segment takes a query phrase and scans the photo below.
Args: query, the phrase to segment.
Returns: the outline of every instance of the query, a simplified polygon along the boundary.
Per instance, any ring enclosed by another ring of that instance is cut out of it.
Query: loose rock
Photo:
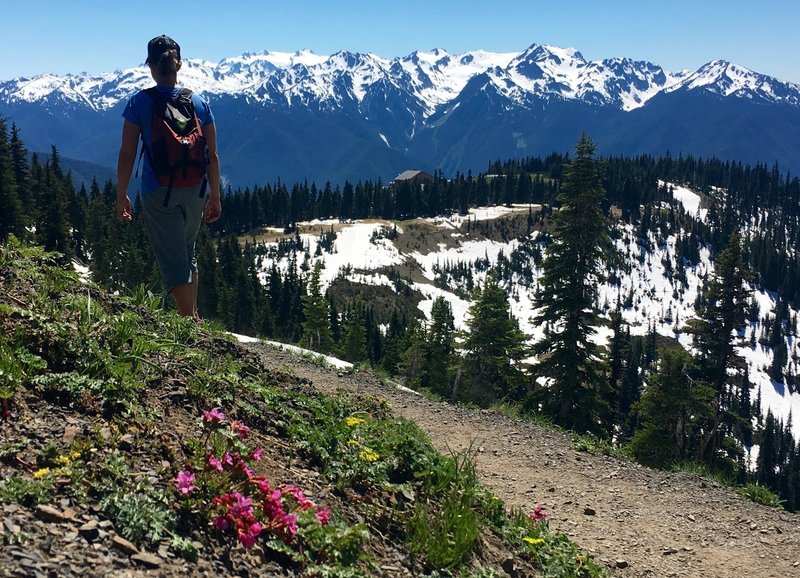
[[[160,567],[163,562],[161,558],[151,553],[145,552],[139,552],[131,556],[131,560],[141,565],[151,568],[156,568]]]
[[[130,555],[138,553],[140,551],[136,545],[120,536],[115,535],[112,539],[112,546],[121,551],[125,553]]]

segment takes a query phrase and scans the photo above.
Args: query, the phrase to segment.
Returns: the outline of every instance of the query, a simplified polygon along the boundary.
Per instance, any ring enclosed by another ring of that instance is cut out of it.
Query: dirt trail
[[[261,350],[266,363],[277,370],[287,370],[326,391],[343,388],[387,398],[396,414],[413,420],[429,435],[434,445],[443,452],[462,450],[471,447],[476,451],[476,465],[482,482],[509,505],[529,510],[538,502],[550,513],[550,528],[563,531],[619,577],[694,578],[800,578],[800,516],[758,505],[737,495],[733,490],[697,476],[654,471],[629,462],[572,450],[570,437],[560,432],[510,419],[492,411],[468,409],[434,401],[380,383],[376,378],[363,373],[341,374],[270,348]]]

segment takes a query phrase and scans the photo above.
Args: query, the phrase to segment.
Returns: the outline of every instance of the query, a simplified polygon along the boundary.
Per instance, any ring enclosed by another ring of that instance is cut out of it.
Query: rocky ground
[[[363,372],[340,373],[274,349],[254,345],[266,364],[278,371],[287,371],[326,392],[341,388],[376,395],[390,402],[395,413],[416,422],[430,437],[435,447],[444,452],[473,448],[481,481],[508,504],[530,510],[537,502],[546,506],[552,528],[564,532],[608,567],[615,576],[635,578],[786,578],[800,575],[800,516],[756,504],[713,481],[689,474],[655,471],[615,458],[575,451],[569,434],[512,419],[493,411],[469,409],[434,401],[414,393],[392,387]]]

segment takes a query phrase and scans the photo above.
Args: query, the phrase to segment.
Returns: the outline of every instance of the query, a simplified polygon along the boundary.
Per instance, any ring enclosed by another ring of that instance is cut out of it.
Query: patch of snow
[[[292,353],[299,356],[314,358],[328,365],[341,370],[353,370],[353,363],[348,362],[310,350],[293,345],[274,341],[260,339],[240,334],[231,333],[240,343],[263,343]]]
[[[73,259],[72,263],[73,269],[78,273],[80,281],[85,284],[91,282],[91,272],[88,267],[83,265],[79,262]]]
[[[705,221],[707,214],[707,209],[701,209],[701,197],[695,192],[685,187],[672,183],[668,183],[658,180],[659,186],[666,186],[672,190],[673,198],[679,202],[683,207],[687,214],[701,221]]]

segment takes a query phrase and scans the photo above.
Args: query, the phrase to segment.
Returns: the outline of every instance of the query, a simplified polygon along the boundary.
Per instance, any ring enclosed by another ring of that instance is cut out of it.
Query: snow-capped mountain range
[[[721,60],[713,61],[694,71],[670,72],[653,63],[622,58],[587,61],[576,49],[534,44],[520,53],[421,51],[390,60],[376,55],[342,51],[326,56],[307,51],[246,54],[217,62],[187,59],[179,75],[181,84],[204,95],[211,102],[219,121],[222,149],[231,180],[244,185],[277,177],[324,179],[391,177],[409,166],[447,171],[482,170],[490,159],[570,149],[582,130],[589,132],[604,153],[664,153],[666,149],[704,156],[713,155],[749,162],[780,162],[783,166],[800,168],[800,153],[791,151],[782,138],[768,134],[774,126],[800,126],[800,85],[784,82]],[[130,95],[153,84],[148,69],[144,65],[98,75],[37,76],[0,82],[0,113],[16,122],[25,132],[26,141],[43,151],[56,144],[63,155],[106,165],[113,164],[121,108]],[[764,129],[764,141],[757,148],[735,143],[742,132],[758,137]],[[695,115],[704,122],[691,122],[683,132],[670,117],[676,114]],[[236,140],[245,140],[254,150],[242,151]],[[244,163],[263,157],[256,170]],[[247,134],[241,139],[231,134],[230,127]],[[727,126],[715,129],[721,113]],[[696,133],[707,127],[710,131],[701,139]],[[307,140],[328,140],[328,147]]]

